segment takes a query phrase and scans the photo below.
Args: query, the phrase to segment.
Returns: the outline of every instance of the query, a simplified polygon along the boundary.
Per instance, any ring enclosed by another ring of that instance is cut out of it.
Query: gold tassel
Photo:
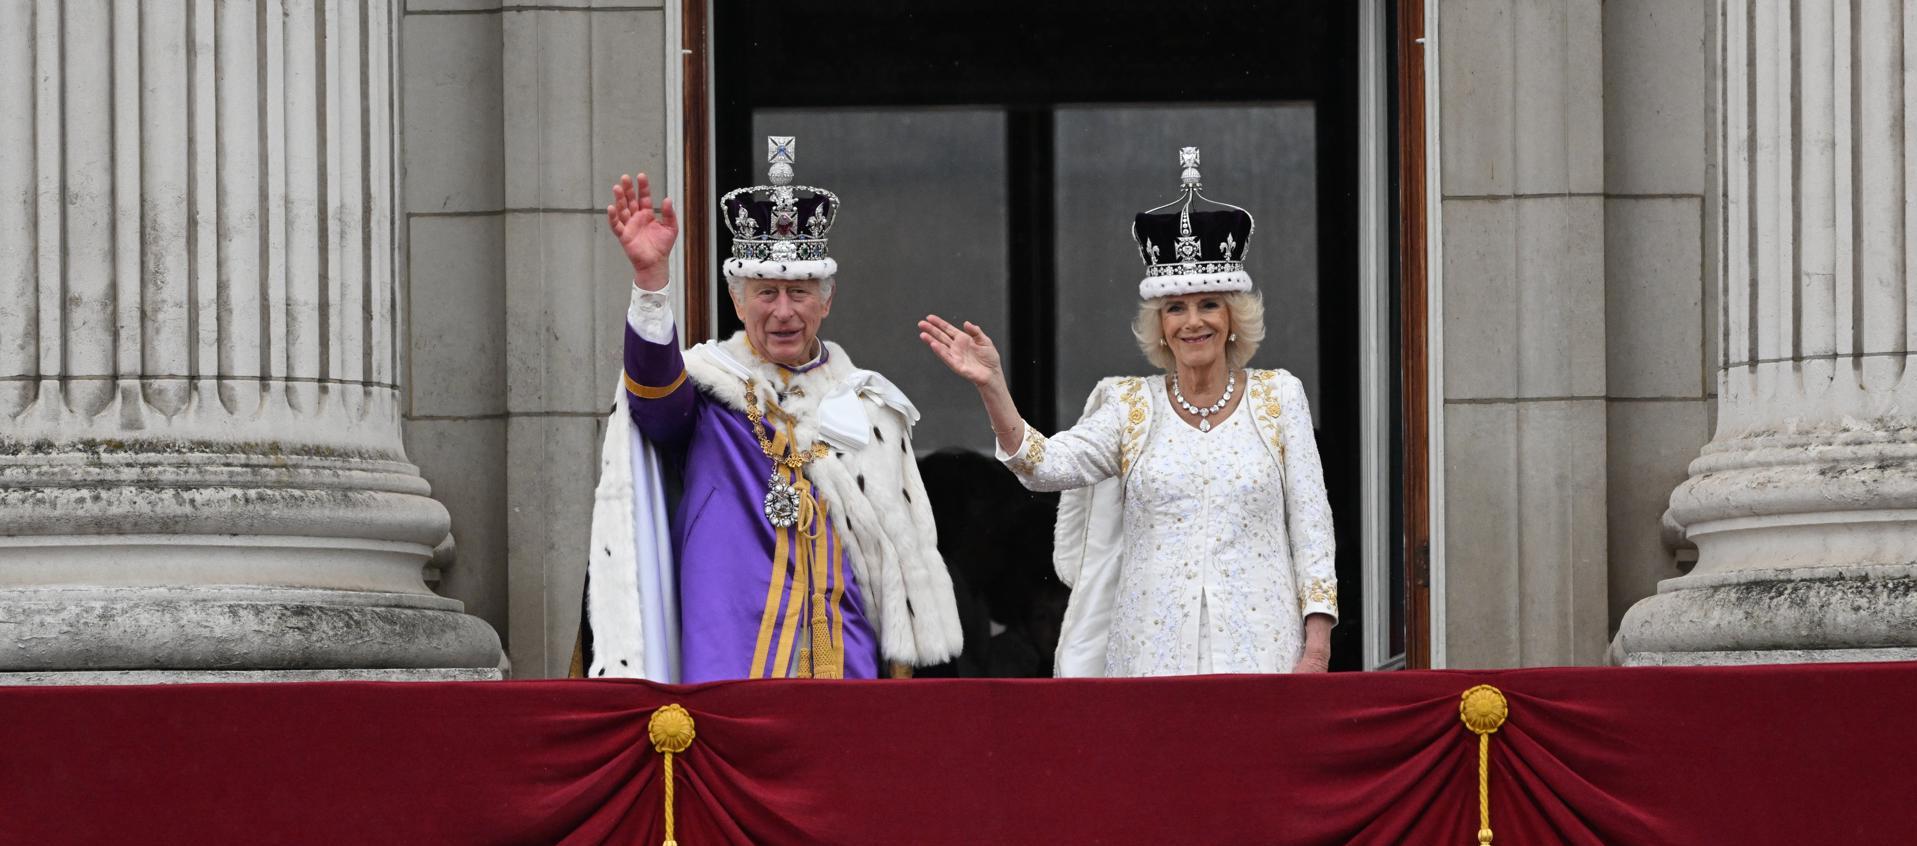
[[[824,503],[816,506],[817,531],[812,537],[814,546],[808,563],[813,574],[810,583],[814,611],[811,629],[815,678],[839,679],[844,677],[842,644],[833,635],[833,629],[842,623],[842,612],[825,592],[833,558],[832,541],[837,541],[830,533]],[[839,596],[836,583],[832,597]]]
[[[831,554],[825,506],[817,500],[812,484],[795,470],[792,484],[799,493],[801,505],[799,521],[795,528],[794,569],[806,577],[803,589],[795,575],[792,588],[792,599],[795,603],[801,595],[807,596],[810,613],[807,620],[809,646],[801,649],[797,678],[839,679],[843,677],[843,656],[831,637],[832,608],[824,592]]]
[[[830,627],[826,615],[826,599],[823,592],[815,590],[811,596],[811,603],[814,609],[811,619],[810,634],[814,646],[811,652],[812,678],[837,679],[842,675],[835,661],[836,654],[830,639]]]
[[[1508,704],[1502,693],[1495,687],[1488,685],[1478,685],[1461,694],[1460,719],[1469,730],[1477,735],[1479,740],[1478,769],[1478,784],[1480,823],[1477,839],[1479,846],[1491,846],[1493,835],[1490,823],[1489,768],[1490,735],[1496,732],[1506,721],[1508,714]]]
[[[694,721],[683,707],[675,703],[663,706],[656,710],[649,720],[648,731],[655,750],[663,756],[664,816],[665,846],[678,846],[675,837],[675,814],[673,758],[689,748],[695,737]]]

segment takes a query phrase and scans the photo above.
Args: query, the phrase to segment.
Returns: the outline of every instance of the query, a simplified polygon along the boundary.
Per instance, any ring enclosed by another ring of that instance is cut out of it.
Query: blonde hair
[[[1222,298],[1230,318],[1230,331],[1237,340],[1227,340],[1225,351],[1228,366],[1233,369],[1242,368],[1250,361],[1264,337],[1265,331],[1262,296],[1255,290],[1223,293]],[[1131,329],[1142,352],[1153,365],[1169,372],[1176,363],[1170,348],[1163,343],[1164,337],[1160,315],[1169,297],[1161,297],[1141,302]]]

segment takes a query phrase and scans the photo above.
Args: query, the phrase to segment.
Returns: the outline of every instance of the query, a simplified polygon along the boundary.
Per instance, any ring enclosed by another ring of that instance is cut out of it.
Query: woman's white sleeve
[[[1096,390],[1104,395],[1096,397],[1092,408],[1071,428],[1048,438],[1026,423],[1024,437],[1017,451],[1009,455],[995,446],[996,457],[1010,468],[1026,488],[1036,491],[1057,491],[1089,486],[1119,473],[1121,439],[1126,406],[1117,396],[1111,382],[1104,382]]]
[[[1333,522],[1308,403],[1302,384],[1294,377],[1284,373],[1279,390],[1281,411],[1287,528],[1302,615],[1325,614],[1337,619],[1337,584]]]

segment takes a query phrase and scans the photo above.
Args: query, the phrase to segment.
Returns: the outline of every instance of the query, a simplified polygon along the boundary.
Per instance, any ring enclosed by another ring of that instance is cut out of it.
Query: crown
[[[840,204],[836,195],[824,189],[792,184],[797,141],[791,136],[768,136],[767,145],[768,176],[770,184],[737,189],[722,196],[721,206],[726,224],[732,235],[732,256],[724,265],[728,276],[786,279],[813,279],[832,276],[837,265],[829,256],[826,235],[835,221]]]
[[[1203,196],[1199,149],[1185,146],[1179,150],[1180,198],[1135,216],[1131,232],[1147,272],[1140,284],[1140,296],[1145,299],[1191,293],[1252,290],[1252,284],[1243,264],[1255,226],[1252,216],[1244,209]]]

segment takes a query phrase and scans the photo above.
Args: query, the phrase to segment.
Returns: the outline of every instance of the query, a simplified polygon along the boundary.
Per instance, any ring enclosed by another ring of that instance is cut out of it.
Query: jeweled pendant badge
[[[765,497],[763,509],[767,518],[772,525],[779,528],[789,528],[797,524],[800,510],[800,499],[798,491],[775,473],[768,479],[768,492]]]

